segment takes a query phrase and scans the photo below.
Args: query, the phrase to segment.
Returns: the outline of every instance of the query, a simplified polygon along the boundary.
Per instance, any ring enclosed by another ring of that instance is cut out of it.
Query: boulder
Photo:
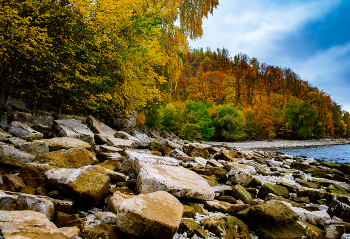
[[[113,136],[117,131],[113,129],[105,124],[96,119],[92,116],[88,116],[86,119],[86,122],[88,126],[92,131],[94,134],[107,135]]]
[[[239,184],[245,187],[250,186],[252,182],[256,181],[258,182],[254,184],[260,184],[260,182],[256,179],[249,173],[243,170],[242,171],[238,171],[234,174],[229,177],[229,178],[233,184]]]
[[[48,198],[44,198],[32,195],[24,194],[20,194],[17,198],[17,210],[29,210],[42,213],[50,220],[53,218],[55,211],[54,205],[52,201]]]
[[[201,175],[211,176],[215,176],[219,182],[225,183],[226,182],[228,178],[227,177],[227,172],[224,168],[220,167],[211,167],[201,168],[198,166],[199,167],[194,167],[189,169]]]
[[[2,177],[2,184],[0,187],[0,189],[10,191],[18,191],[22,188],[26,186],[23,181],[21,177],[17,176],[17,174],[7,174],[3,176]]]
[[[175,197],[168,193],[163,191],[146,194],[142,194],[126,200],[121,203],[117,215],[117,227],[122,231],[133,235],[142,237],[171,239],[178,229],[180,224],[183,212],[183,206]]]
[[[19,175],[23,180],[26,185],[32,187],[32,188],[36,188],[41,187],[39,186],[45,187],[46,180],[45,173],[47,171],[54,168],[53,166],[46,164],[29,163],[22,167]]]
[[[143,166],[139,172],[137,180],[137,191],[140,193],[148,193],[161,190],[166,191],[177,197],[183,197],[195,199],[206,200],[214,200],[215,194],[205,179],[200,176],[194,172],[185,168],[158,164],[150,164],[152,165]]]
[[[33,142],[28,142],[22,143],[17,146],[15,147],[17,147],[22,150],[22,151],[33,155],[36,156],[40,154],[47,153],[49,152],[49,148],[47,144],[48,143],[46,143],[42,141],[37,141]]]
[[[63,195],[74,200],[77,204],[78,207],[85,208],[97,206],[100,206],[103,202],[108,192],[110,181],[107,170],[102,167],[96,166],[86,166],[76,169],[70,169],[64,168],[56,169],[52,169],[44,173],[46,174],[47,180],[48,188],[55,189],[59,191]]]
[[[329,220],[325,222],[324,230],[325,234],[325,238],[330,239],[340,239],[345,232],[346,232],[345,223],[343,222],[333,220]]]
[[[80,122],[80,121],[74,119],[70,119],[68,120],[54,120],[53,127],[52,125],[53,131],[53,136],[56,137],[70,137],[79,139],[90,144],[94,144],[94,135],[92,131],[85,125]]]
[[[207,234],[203,228],[194,220],[190,219],[182,219],[178,232],[183,234],[184,233],[186,232],[188,236],[192,238],[195,234],[200,237],[203,238],[207,238]]]
[[[49,139],[45,139],[39,140],[45,142],[49,147],[49,152],[63,149],[80,148],[90,149],[92,148],[91,144],[90,144],[79,139],[67,137],[57,137]]]
[[[208,159],[210,155],[208,151],[204,148],[199,146],[200,145],[190,144],[188,150],[187,148],[187,153],[189,156],[196,157],[201,157],[205,159]]]
[[[69,214],[62,212],[57,212],[56,217],[55,215],[55,220],[54,222],[57,227],[72,227],[76,226],[81,230],[82,230],[84,226],[83,224],[83,220],[79,219],[77,216]]]
[[[11,146],[5,145],[1,145],[0,143],[0,156],[3,156],[11,158],[16,159],[23,162],[32,162],[35,157],[35,156],[22,151]]]
[[[176,148],[172,150],[169,154],[169,156],[174,158],[181,157],[187,157],[188,155],[184,153],[184,152],[179,149]]]
[[[137,152],[135,151],[127,150],[124,152],[125,158],[122,167],[123,170],[127,171],[130,176],[136,177],[137,173],[138,175],[140,170],[144,165],[151,164],[161,164],[174,166],[178,166],[180,163],[180,161],[176,159],[170,157],[166,157],[158,156],[150,154]]]
[[[332,216],[336,216],[339,218],[340,218],[346,222],[350,222],[350,207],[348,204],[341,202],[337,200],[333,200],[329,206],[329,208],[327,212]]]
[[[44,136],[44,138],[49,138],[52,134],[52,130],[51,126],[44,125],[38,124],[33,124],[35,125],[31,125],[31,128],[43,134]]]
[[[287,198],[289,197],[289,193],[288,189],[282,186],[276,185],[274,185],[270,183],[266,183],[261,187],[257,196],[262,199],[266,199],[265,198],[269,193],[273,193],[274,194],[282,197]]]
[[[212,200],[214,201],[205,201],[205,205],[204,206],[208,211],[215,212],[219,211],[220,212],[227,213],[231,213],[234,206],[234,205],[228,202],[216,200]]]
[[[127,117],[125,118],[113,118],[113,122],[111,122],[112,127],[114,127],[118,129],[129,128],[134,128],[136,126],[137,122],[137,113],[135,111],[131,111]]]
[[[13,121],[7,126],[6,130],[16,136],[22,139],[29,141],[38,140],[43,138],[43,134],[40,133],[31,128],[27,125],[21,122],[17,121]]]
[[[244,222],[233,216],[229,216],[231,217],[213,218],[206,218],[201,220],[200,223],[204,228],[216,234],[218,237],[223,238],[233,239],[236,238],[249,239],[251,238],[248,227]]]
[[[0,142],[4,142],[10,139],[12,136],[11,134],[0,132]]]
[[[129,195],[122,193],[118,191],[117,191],[113,193],[113,196],[108,199],[108,210],[114,213],[117,213],[120,205],[124,200],[134,197],[136,195]]]
[[[16,196],[10,195],[5,193],[1,191],[0,192],[0,210],[5,210],[9,211],[16,210],[17,208],[17,200]],[[0,220],[1,222],[1,218]]]
[[[234,175],[239,172],[242,171],[244,171],[252,175],[257,173],[254,167],[252,166],[241,164],[233,162],[227,162],[225,165],[226,170],[228,171],[228,175]]]
[[[130,140],[118,138],[116,138],[113,136],[108,136],[107,138],[106,136],[107,143],[109,146],[125,148],[132,148],[134,144],[135,140]]]
[[[138,139],[136,137],[132,136],[129,134],[123,131],[117,131],[114,135],[115,138],[119,138],[129,140],[138,141]]]
[[[79,168],[84,166],[96,164],[99,162],[95,156],[89,151],[86,149],[69,149],[67,150],[62,150],[38,155],[33,161],[38,163],[51,165],[55,167],[62,168]]]
[[[231,194],[233,195],[244,202],[244,203],[249,204],[253,199],[251,195],[243,186],[239,185],[234,185],[236,186],[232,186],[232,190]]]
[[[233,161],[239,156],[238,152],[232,150],[222,149],[220,150],[216,153],[214,154],[213,158],[217,159],[215,160]]]
[[[323,228],[325,224],[325,222],[331,219],[330,215],[324,210],[325,211],[309,211],[303,208],[297,207],[292,207],[291,209],[296,213],[298,214],[300,219],[309,223],[316,226]]]
[[[79,230],[77,227],[61,228],[57,228],[54,223],[50,222],[48,218],[43,213],[25,210],[23,211],[0,211],[0,229],[1,235],[5,238],[26,238],[45,239],[49,238],[62,239],[66,239],[71,238],[79,235]]]

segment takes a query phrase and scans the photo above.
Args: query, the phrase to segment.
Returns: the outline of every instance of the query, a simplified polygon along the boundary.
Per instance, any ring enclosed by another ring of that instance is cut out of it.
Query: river
[[[305,156],[309,158],[314,158],[317,160],[323,160],[340,163],[350,163],[350,144],[346,144],[342,145],[335,145],[317,146],[307,147],[285,148],[272,148],[266,149],[263,151],[278,151],[294,156]]]

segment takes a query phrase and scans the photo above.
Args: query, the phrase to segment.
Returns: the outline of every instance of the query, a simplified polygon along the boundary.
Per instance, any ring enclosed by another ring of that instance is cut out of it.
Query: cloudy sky
[[[209,47],[213,50],[225,47],[232,57],[241,52],[247,54],[250,58],[256,57],[260,63],[264,62],[270,65],[282,67],[289,67],[303,79],[322,90],[331,95],[331,98],[341,105],[343,110],[350,112],[350,0],[219,0],[219,6],[214,11],[213,15],[204,20],[203,26],[204,34],[202,38],[195,41],[189,41],[192,48]]]

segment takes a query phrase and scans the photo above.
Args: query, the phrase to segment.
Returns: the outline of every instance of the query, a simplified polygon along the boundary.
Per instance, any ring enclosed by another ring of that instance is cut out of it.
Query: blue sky
[[[343,110],[350,112],[350,0],[235,0],[219,0],[219,5],[212,15],[203,21],[204,36],[196,41],[189,41],[192,48],[209,47],[213,50],[224,47],[229,50],[231,57],[241,52],[247,54],[250,58],[255,57],[262,63],[282,67],[289,67],[303,79],[329,94],[331,98],[341,105]]]

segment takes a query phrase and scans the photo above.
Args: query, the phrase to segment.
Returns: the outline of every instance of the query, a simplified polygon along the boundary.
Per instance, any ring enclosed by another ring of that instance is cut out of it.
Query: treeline
[[[188,37],[195,38],[202,35],[202,18],[208,16],[218,4],[218,0],[203,1],[199,0],[97,0],[90,1],[79,0],[0,0],[0,90],[3,107],[12,97],[21,98],[30,110],[40,109],[66,113],[85,113],[98,112],[108,115],[124,115],[134,109],[138,109],[156,101],[163,101],[164,94],[177,80],[183,63],[177,52],[185,50]],[[175,25],[176,20],[180,22],[180,26]]]
[[[228,51],[224,48],[213,52],[208,49],[205,53],[202,49],[185,52],[182,56],[184,63],[178,82],[173,87],[168,100],[171,103],[159,108],[158,125],[174,131],[184,138],[195,139],[206,139],[213,138],[226,140],[275,138],[302,139],[324,137],[325,135],[345,137],[350,137],[350,118],[348,112],[343,112],[340,106],[333,101],[328,94],[310,85],[289,68],[282,68],[261,63],[255,58],[250,58],[244,54],[238,54],[231,58]],[[198,110],[204,116],[200,120]],[[155,124],[154,117],[150,125]]]

